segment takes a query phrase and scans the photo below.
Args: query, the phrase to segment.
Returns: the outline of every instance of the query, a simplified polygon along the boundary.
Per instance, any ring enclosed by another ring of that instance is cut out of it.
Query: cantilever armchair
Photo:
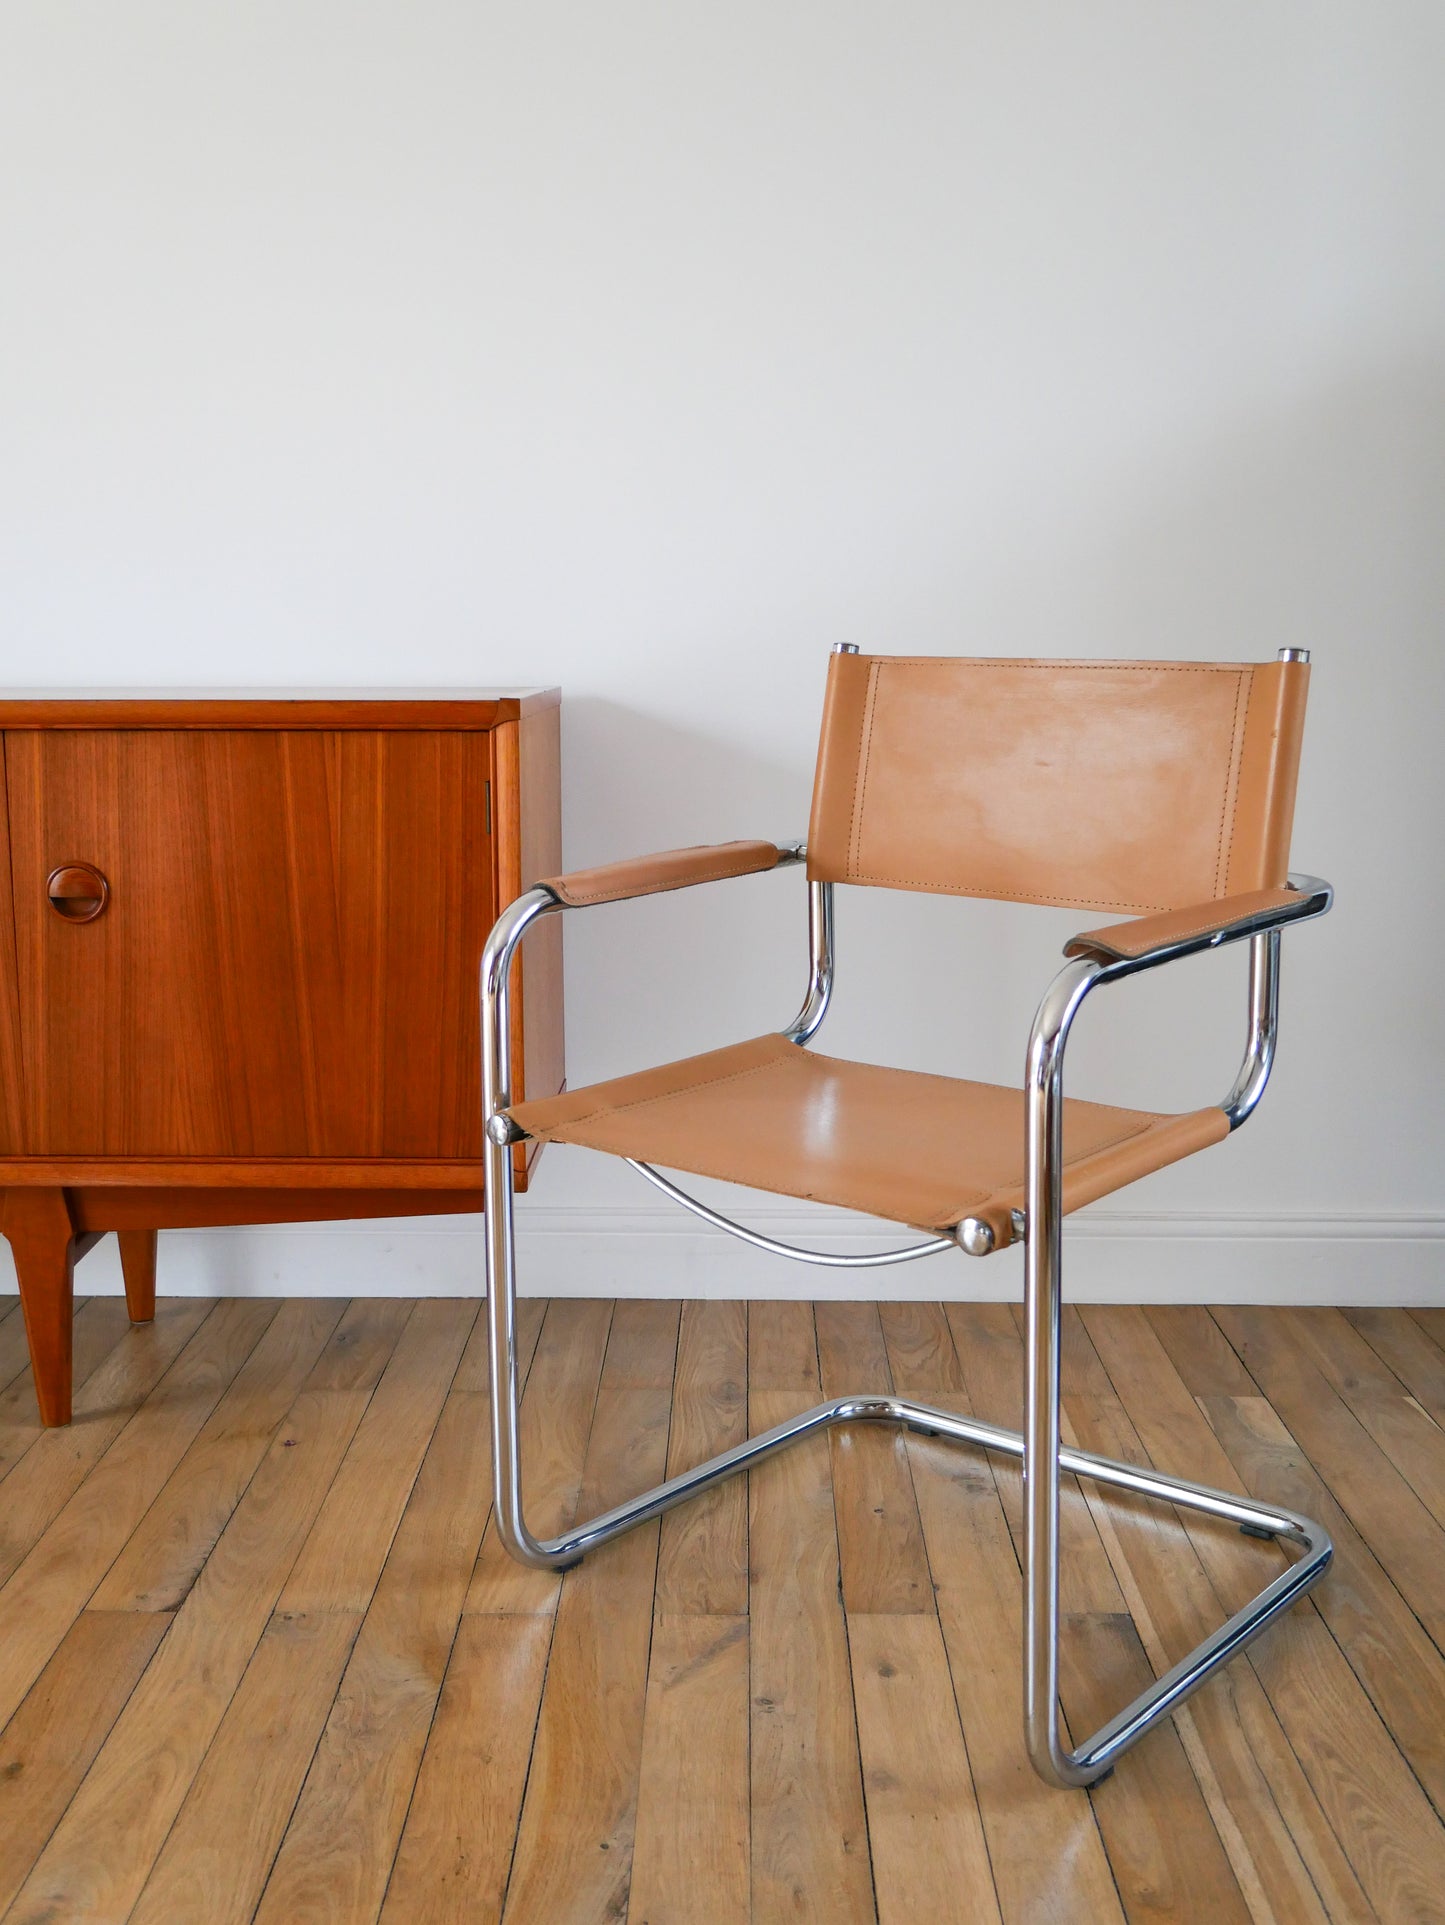
[[[1328,884],[1286,872],[1309,669],[1302,649],[1260,665],[875,657],[845,647],[832,652],[807,845],[737,842],[626,861],[538,883],[503,912],[482,960],[486,1239],[496,1518],[504,1543],[522,1563],[560,1570],[623,1531],[829,1424],[880,1420],[1022,1459],[1025,1490],[1023,1688],[1026,1747],[1039,1775],[1061,1788],[1088,1785],[1323,1574],[1333,1550],[1320,1525],[1283,1509],[1062,1446],[1060,1428],[1061,1230],[1063,1215],[1227,1136],[1252,1114],[1275,1055],[1281,930],[1330,908]],[[1021,1239],[1025,1253],[1025,1428],[1020,1435],[886,1393],[838,1397],[554,1539],[537,1539],[524,1518],[519,1442],[511,1147],[525,1138],[572,1142],[622,1157],[683,1207],[761,1247],[829,1266],[870,1267],[954,1250],[981,1258]],[[811,974],[802,1010],[784,1031],[547,1099],[512,1104],[507,980],[527,927],[550,914],[807,861]],[[1021,1091],[827,1058],[810,1048],[827,1012],[833,978],[833,894],[840,882],[1061,905],[1128,918],[1074,936],[1034,1018]],[[1058,1711],[1060,1470],[1227,1521],[1300,1554],[1258,1596],[1076,1750],[1065,1746]],[[1064,1050],[1075,1015],[1094,990],[1187,955],[1244,939],[1250,942],[1248,1038],[1240,1071],[1223,1102],[1179,1116],[1138,1112],[1063,1097]],[[842,1206],[915,1228],[923,1240],[857,1257],[793,1249],[732,1222],[683,1191],[654,1165]]]

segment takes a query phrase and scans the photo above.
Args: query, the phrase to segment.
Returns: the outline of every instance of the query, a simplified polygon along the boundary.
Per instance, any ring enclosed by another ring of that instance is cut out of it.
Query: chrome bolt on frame
[[[1329,908],[1329,885],[1291,876],[1300,904],[1232,926],[1226,935],[1192,939],[1144,957],[1112,962],[1089,958],[1067,962],[1041,1002],[1029,1041],[1026,1075],[1026,1208],[1012,1220],[1025,1245],[1025,1427],[1022,1435],[891,1394],[835,1397],[552,1539],[535,1538],[525,1520],[521,1485],[512,1144],[516,1135],[504,1114],[512,1101],[508,983],[517,946],[531,923],[564,907],[546,887],[523,893],[499,918],[484,949],[481,972],[486,1272],[495,1512],[500,1537],[513,1556],[528,1566],[562,1571],[623,1532],[832,1424],[879,1421],[1022,1460],[1025,1494],[1023,1671],[1024,1727],[1029,1758],[1045,1781],[1063,1788],[1091,1785],[1109,1772],[1120,1755],[1242,1649],[1324,1574],[1333,1552],[1323,1527],[1291,1511],[1064,1446],[1060,1429],[1063,1060],[1070,1027],[1086,997],[1099,986],[1225,940],[1250,940],[1249,1037],[1240,1072],[1222,1107],[1233,1129],[1247,1119],[1263,1092],[1273,1060],[1278,1012],[1280,925]],[[1234,1524],[1250,1534],[1282,1541],[1302,1555],[1255,1598],[1073,1752],[1063,1744],[1059,1711],[1059,1479],[1061,1471]],[[990,1227],[970,1218],[952,1235],[893,1251],[850,1257],[798,1250],[752,1232],[688,1196],[648,1165],[632,1164],[663,1192],[706,1220],[766,1250],[832,1266],[871,1267],[957,1248],[984,1255],[994,1246]],[[784,1035],[804,1047],[822,1024],[833,986],[833,885],[809,882],[810,976],[804,1006]],[[802,845],[788,846],[783,863],[802,860]]]

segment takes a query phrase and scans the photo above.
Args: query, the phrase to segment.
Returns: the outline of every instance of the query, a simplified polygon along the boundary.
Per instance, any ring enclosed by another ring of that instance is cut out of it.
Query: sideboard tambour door
[[[477,1158],[480,1153],[476,963],[496,906],[488,814],[491,738],[487,731],[12,729],[5,736],[22,1066],[22,1153],[108,1156]],[[63,864],[91,864],[110,885],[105,908],[93,921],[67,921],[47,899],[47,877]]]

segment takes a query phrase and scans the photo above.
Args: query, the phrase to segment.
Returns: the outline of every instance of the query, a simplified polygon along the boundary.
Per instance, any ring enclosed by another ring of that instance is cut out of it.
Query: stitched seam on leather
[[[859,750],[855,766],[848,849],[847,870],[851,874],[859,864],[864,803],[866,795],[867,770],[876,700],[878,673],[878,663],[870,661],[860,734]]]
[[[1242,757],[1243,734],[1248,711],[1248,697],[1253,677],[1253,670],[1240,673],[1236,692],[1235,713],[1226,772],[1219,845],[1217,852],[1215,886],[1216,896],[1223,896],[1227,892],[1238,806],[1238,778]],[[1227,819],[1229,832],[1227,846],[1224,835]]]
[[[1168,1122],[1183,1120],[1175,1117],[1156,1117],[1141,1130],[1136,1130],[1096,1146],[1072,1164],[1065,1158],[1064,1176],[1084,1170],[1099,1155],[1139,1136],[1152,1132]],[[1010,1198],[1021,1196],[1023,1192],[1023,1183],[1016,1181],[1011,1183],[998,1185],[976,1208],[982,1210],[1004,1206]],[[1132,1178],[1114,1188],[1128,1187],[1128,1183],[1141,1179]],[[1152,1169],[1141,1172],[1141,1176],[1152,1173]]]
[[[883,1220],[908,1222],[915,1228],[937,1232],[954,1226],[968,1214],[980,1212],[1004,1203],[1005,1199],[1023,1193],[1021,1180],[998,1181],[989,1188],[963,1191],[952,1189],[947,1192],[950,1200],[931,1222],[893,1217],[887,1211],[869,1209],[860,1203],[856,1195],[850,1196],[831,1189],[810,1189],[799,1199],[880,1216]],[[1082,1167],[1097,1155],[1156,1129],[1161,1118],[1097,1146],[1072,1165],[1066,1161],[1065,1174]],[[574,1121],[591,1121],[595,1116],[622,1113],[602,1111]],[[746,1181],[737,1177],[715,1176],[715,1180]],[[799,1194],[792,1191],[772,1191],[768,1193],[792,1196]],[[603,1149],[604,1154],[617,1154]]]
[[[1155,1116],[1141,1126],[1126,1131],[1095,1146],[1072,1161],[1065,1155],[1064,1176],[1084,1170],[1097,1157],[1128,1142],[1157,1131],[1162,1127],[1181,1118]],[[1010,1197],[1022,1194],[1023,1180],[1018,1179],[1007,1182],[1000,1182],[989,1192],[981,1207],[986,1209]]]
[[[915,658],[901,657],[869,657],[874,665],[962,668],[1006,668],[1033,671],[1059,671],[1138,672],[1145,673],[1168,672],[1219,674],[1251,672],[1255,664],[1186,663],[1078,660],[1070,658],[1040,659],[1014,658],[957,658],[932,656]]]
[[[718,1087],[771,1069],[788,1060],[786,1056],[774,1055],[745,1069],[732,1071],[675,1086],[654,1094],[619,1104],[600,1104],[592,1109],[569,1117],[563,1128],[590,1121],[600,1116],[625,1114],[640,1108],[709,1087]]]
[[[1094,1146],[1071,1161],[1066,1153],[1064,1166],[1065,1172],[1078,1167],[1098,1155],[1157,1129],[1162,1121],[1170,1120],[1142,1114],[1146,1115],[1146,1120],[1123,1129],[1120,1133]],[[1019,1176],[984,1179],[990,1184],[986,1194],[989,1200],[1015,1192],[1021,1188],[1024,1178]]]
[[[893,1218],[885,1210],[873,1211],[860,1204],[856,1195],[850,1196],[830,1188],[822,1189],[811,1188],[805,1193],[801,1193],[801,1200],[813,1201],[869,1214],[877,1214],[888,1220],[908,1222],[913,1220]],[[986,1207],[997,1194],[1006,1193],[1010,1186],[1001,1182],[995,1182],[989,1187],[963,1191],[951,1189],[946,1192],[947,1197],[962,1199],[952,1220],[956,1222],[973,1207]],[[623,1113],[623,1109],[632,1109],[660,1099],[651,1098],[640,1104],[623,1106],[616,1111],[603,1110],[591,1113],[588,1117],[575,1119],[563,1128],[573,1127],[577,1122],[589,1122],[601,1117]],[[719,1083],[735,1080],[754,1072],[748,1071],[733,1077],[716,1079]],[[944,1213],[954,1211],[953,1201],[944,1204]],[[717,1180],[747,1181],[736,1177],[718,1176]],[[700,1085],[686,1085],[687,1093],[706,1085]],[[775,1191],[774,1194],[800,1195],[792,1191]],[[915,1223],[915,1227],[926,1228],[931,1226]],[[762,1068],[772,1067],[772,1063],[758,1066]],[[668,1092],[669,1096],[681,1092]]]
[[[812,1201],[865,1214],[876,1214],[886,1221],[903,1222],[920,1229],[932,1229],[937,1235],[941,1227],[906,1218],[899,1218],[885,1211],[874,1211],[859,1203],[856,1196],[848,1198],[838,1191],[811,1189],[800,1200]],[[981,1190],[967,1193],[967,1203],[952,1220],[956,1223],[970,1207],[987,1207],[991,1192]],[[954,1207],[951,1203],[944,1207],[950,1213]],[[776,1194],[792,1195],[792,1192],[772,1192]]]
[[[1137,1137],[1157,1130],[1166,1119],[1150,1115],[1145,1120],[1122,1130],[1116,1135],[1094,1145],[1074,1160],[1072,1166],[1076,1168],[1103,1153]],[[1070,1168],[1070,1160],[1066,1153],[1064,1161],[1065,1172]]]
[[[674,888],[758,872],[760,865],[749,861],[738,867],[739,858],[735,858],[733,863],[702,874],[686,874],[653,885],[649,888],[627,892],[631,894],[659,893]],[[601,888],[589,891],[579,891],[569,888],[567,897],[574,905],[604,899],[612,893],[611,888],[605,885]],[[761,866],[776,867],[776,861]]]
[[[1096,1158],[1134,1138],[1161,1131],[1170,1125],[1190,1119],[1197,1112],[1186,1112],[1178,1115],[1154,1116],[1140,1128],[1125,1133],[1095,1146],[1080,1156],[1071,1167],[1076,1171],[1084,1168]],[[1071,1166],[1066,1156],[1065,1169],[1066,1175]]]
[[[1101,662],[1004,658],[876,657],[870,660],[868,697],[865,704],[863,737],[854,787],[854,811],[850,831],[848,878],[856,883],[903,887],[937,893],[968,894],[987,899],[1086,908],[1094,907],[1098,900],[999,890],[975,884],[943,883],[905,876],[892,876],[863,871],[859,866],[862,819],[859,791],[860,777],[866,788],[866,763],[871,737],[877,676],[882,667],[1011,668],[1036,671],[1171,672],[1202,674],[1234,674],[1239,685],[1254,673],[1250,665],[1216,664]],[[1102,906],[1134,913],[1168,913],[1173,904],[1106,901]],[[1223,837],[1224,813],[1228,809],[1230,786],[1227,772],[1220,833]],[[1237,692],[1235,732],[1238,728],[1239,698]],[[1218,889],[1219,858],[1216,854],[1216,885]]]
[[[1140,913],[1167,913],[1174,906],[1166,903],[1099,902],[1097,898],[1076,898],[999,890],[991,886],[945,883],[908,877],[886,876],[860,872],[849,876],[856,883],[896,886],[941,893],[972,895],[981,899],[1064,906],[1087,910],[1101,907]]]
[[[1025,662],[1002,656],[996,660],[975,656],[963,662],[940,655],[876,655],[868,670],[868,700],[864,706],[864,739],[859,753],[862,794],[854,777],[854,811],[849,838],[849,873],[851,882],[867,882],[906,889],[929,889],[938,895],[979,895],[997,903],[1054,903],[1063,909],[1090,909],[1090,901],[1069,895],[1003,893],[965,882],[926,882],[917,876],[878,876],[860,868],[858,845],[862,836],[862,808],[868,783],[868,756],[874,735],[874,697],[880,668],[922,668],[944,662],[953,668],[1032,668],[1037,671],[1079,668],[1113,675],[1125,669],[1138,674],[1186,674],[1190,676],[1235,676],[1235,723],[1230,741],[1230,758],[1220,810],[1220,833],[1214,856],[1214,887],[1219,888],[1225,825],[1230,807],[1230,790],[1239,733],[1239,694],[1253,677],[1253,669],[1211,662]],[[1138,914],[1167,914],[1171,903],[1127,903],[1114,900],[1109,909],[1127,909]],[[1229,843],[1233,848],[1233,823]]]

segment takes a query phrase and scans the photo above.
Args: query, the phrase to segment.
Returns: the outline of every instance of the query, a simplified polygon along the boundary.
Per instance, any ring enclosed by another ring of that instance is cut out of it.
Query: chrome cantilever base
[[[522,1504],[509,1152],[492,1147],[487,1162],[501,1165],[488,1179],[488,1310],[493,1393],[494,1497],[499,1534],[514,1558],[533,1567],[561,1570],[630,1529],[831,1425],[864,1422],[896,1422],[915,1432],[1025,1460],[1024,1436],[891,1394],[835,1397],[552,1539],[538,1539],[527,1528]],[[1056,1471],[1069,1472],[1097,1483],[1233,1523],[1252,1534],[1284,1540],[1302,1554],[1252,1601],[1072,1753],[1036,1740],[1035,1730],[1026,1724],[1031,1759],[1045,1780],[1064,1787],[1089,1785],[1108,1773],[1120,1755],[1242,1649],[1319,1578],[1331,1560],[1333,1546],[1325,1529],[1301,1515],[1140,1467],[1060,1446]],[[1043,1673],[1058,1677],[1057,1602],[1039,1627],[1048,1633]],[[1045,1722],[1050,1739],[1057,1730],[1055,1706]]]
[[[508,976],[513,952],[529,922],[560,907],[549,891],[538,887],[505,910],[485,948],[482,967],[485,1223],[495,1516],[502,1543],[523,1564],[560,1570],[634,1526],[832,1424],[881,1421],[1021,1459],[1024,1478],[1023,1614],[1023,1728],[1029,1758],[1044,1781],[1063,1788],[1087,1786],[1107,1774],[1121,1754],[1176,1707],[1323,1575],[1334,1550],[1321,1526],[1293,1512],[1066,1447],[1060,1433],[1063,1056],[1072,1020],[1092,989],[1147,965],[1074,959],[1055,978],[1037,1012],[1026,1061],[1025,1431],[1020,1435],[889,1394],[835,1398],[554,1539],[538,1539],[527,1528],[522,1501],[516,1328],[512,1150],[491,1131],[510,1103]],[[1059,1709],[1059,1477],[1062,1472],[1236,1524],[1250,1534],[1280,1539],[1302,1553],[1293,1565],[1081,1746],[1066,1748]],[[1251,932],[1250,1044],[1240,1076],[1223,1106],[1232,1128],[1249,1116],[1268,1078],[1276,1027],[1279,931]],[[810,884],[810,926],[814,968],[808,1003],[788,1035],[805,1044],[822,1020],[831,982],[831,884]],[[652,1170],[636,1165],[658,1186],[710,1221],[768,1249],[780,1247],[698,1204]],[[885,1263],[928,1254],[928,1245],[883,1253]],[[818,1254],[785,1248],[781,1253],[816,1261]]]

